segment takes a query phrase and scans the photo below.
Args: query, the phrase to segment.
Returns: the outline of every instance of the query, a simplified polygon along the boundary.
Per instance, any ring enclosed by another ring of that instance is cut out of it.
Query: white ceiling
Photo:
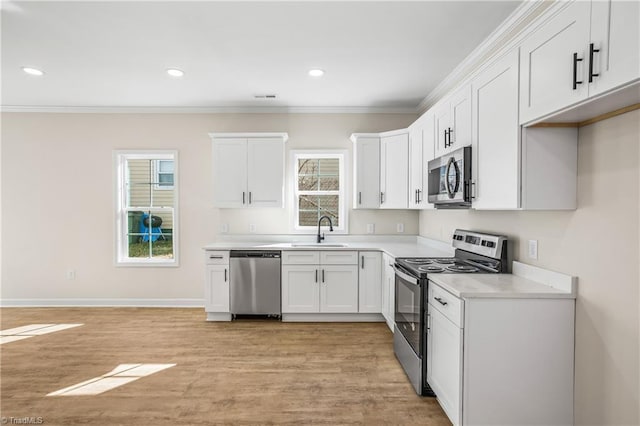
[[[21,2],[2,0],[2,106],[129,107],[253,107],[260,106],[413,108],[519,5],[520,1],[333,2]],[[20,69],[24,66],[36,67],[47,73],[42,77],[29,76]],[[167,76],[165,68],[180,68],[187,74],[178,79]],[[327,70],[323,78],[309,77],[306,71],[315,67]],[[277,94],[277,100],[255,100],[255,94]]]

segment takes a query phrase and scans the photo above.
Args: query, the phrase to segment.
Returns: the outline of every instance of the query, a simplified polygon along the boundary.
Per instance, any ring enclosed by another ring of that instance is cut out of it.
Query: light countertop
[[[428,279],[459,298],[566,298],[575,299],[575,293],[571,291],[566,291],[529,279],[517,275],[509,274],[474,273],[476,274],[431,274]]]
[[[447,250],[416,242],[376,241],[371,242],[347,242],[345,247],[331,247],[332,242],[305,245],[304,247],[294,246],[290,243],[241,242],[221,242],[209,244],[204,247],[205,250],[315,250],[363,251],[372,250],[382,251],[393,257],[445,257],[453,255],[453,249]]]

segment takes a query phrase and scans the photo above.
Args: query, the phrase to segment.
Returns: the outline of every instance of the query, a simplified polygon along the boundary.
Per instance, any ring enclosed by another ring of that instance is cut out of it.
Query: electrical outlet
[[[66,274],[66,278],[69,280],[74,280],[76,277],[76,271],[72,269],[68,270],[67,270]]]
[[[371,223],[370,223],[366,225],[366,230],[367,234],[374,234],[375,232],[375,224]]]
[[[229,231],[229,225],[227,223],[223,223],[221,226],[221,233],[228,233]]]
[[[528,240],[528,257],[532,259],[538,259],[538,241],[536,240]]]
[[[404,224],[402,223],[397,223],[396,229],[397,231],[397,233],[404,233]]]
[[[256,231],[256,225],[254,224],[249,224],[249,232],[251,233],[255,233]]]

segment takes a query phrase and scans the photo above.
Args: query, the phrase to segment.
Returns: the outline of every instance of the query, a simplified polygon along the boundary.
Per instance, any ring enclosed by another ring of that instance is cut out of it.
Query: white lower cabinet
[[[357,252],[342,251],[328,252],[288,252],[284,251],[282,257],[282,313],[358,313],[358,275]],[[321,259],[324,263],[320,262],[313,264],[298,264],[306,259]],[[334,264],[326,264],[330,261]]]
[[[354,313],[358,312],[358,267],[354,265],[321,265],[320,294],[320,313]]]
[[[430,356],[428,360],[428,376],[427,380],[436,394],[440,404],[454,425],[460,424],[461,414],[462,386],[461,379],[462,343],[462,330],[437,310],[429,305],[430,317],[430,326],[428,338],[428,348],[430,348]]]
[[[363,251],[358,253],[360,263],[359,268],[359,305],[358,312],[363,313],[382,313],[382,254],[378,251]]]
[[[204,294],[205,298],[205,310],[210,320],[230,320],[230,306],[229,277],[229,251],[206,251],[206,269]]]
[[[283,265],[281,278],[282,290],[282,312],[289,313],[310,313],[319,312],[320,307],[319,288],[319,282],[318,278],[319,272],[319,265]]]
[[[395,273],[393,266],[395,259],[386,253],[383,256],[383,278],[382,301],[382,313],[388,326],[393,333],[394,330],[394,316],[395,294]]]
[[[427,348],[427,380],[434,391],[441,406],[454,425],[573,425],[574,333],[575,299],[558,298],[458,298],[434,282],[429,280]]]

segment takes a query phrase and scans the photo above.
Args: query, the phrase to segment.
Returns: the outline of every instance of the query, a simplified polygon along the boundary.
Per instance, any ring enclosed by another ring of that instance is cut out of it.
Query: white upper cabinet
[[[423,139],[422,116],[408,128],[409,132],[409,192],[408,196],[409,208],[414,209],[420,208],[421,202],[421,197],[424,198],[423,177],[422,179],[423,167]]]
[[[608,1],[593,1],[591,12],[591,43],[589,44],[590,74],[587,78],[589,85],[589,96],[595,95],[636,80],[640,79],[640,2],[636,1],[612,0]]]
[[[287,133],[265,134],[211,134],[213,145],[214,201],[217,208],[273,207],[284,208],[284,144],[287,139]]]
[[[471,145],[471,88],[469,84],[465,84],[443,100],[438,103],[434,108],[435,124],[435,157],[439,157],[454,150]]]
[[[224,208],[240,208],[246,206],[247,196],[247,145],[246,140],[240,140],[232,138],[221,138],[215,140],[213,146],[214,202],[217,207]]]
[[[381,134],[380,194],[380,208],[387,209],[408,209],[408,174],[409,148],[408,133],[404,132],[403,133]]]
[[[522,128],[518,123],[517,107],[518,103],[518,50],[513,50],[481,72],[472,82],[473,94],[473,145],[472,154],[473,196],[472,207],[476,209],[499,210],[503,209],[554,210],[575,209],[577,185],[577,129],[573,127],[561,128]]]
[[[380,207],[380,138],[376,135],[360,135],[354,134],[351,138],[354,143],[354,193],[353,208],[376,209]]]
[[[529,123],[553,114],[594,96],[638,80],[640,76],[640,39],[638,31],[640,20],[640,4],[636,1],[611,0],[607,1],[575,1],[570,3],[537,28],[521,45],[521,72],[520,123]]]
[[[473,207],[477,209],[519,209],[520,179],[520,126],[518,120],[518,50],[516,49],[482,72],[472,82],[472,114],[473,118],[472,145],[472,170],[474,189]]]
[[[409,209],[424,209],[433,208],[433,204],[428,203],[426,191],[427,189],[427,163],[434,158],[434,113],[430,110],[425,113],[409,127]]]

